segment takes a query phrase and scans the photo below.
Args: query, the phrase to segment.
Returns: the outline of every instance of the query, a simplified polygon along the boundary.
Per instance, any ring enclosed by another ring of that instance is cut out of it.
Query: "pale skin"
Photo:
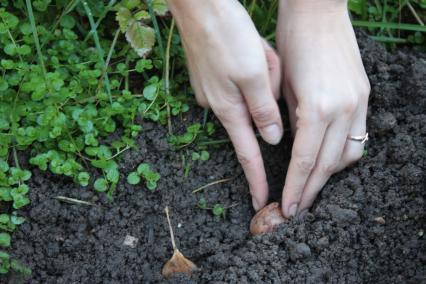
[[[283,189],[282,208],[284,216],[289,218],[304,213],[310,208],[316,197],[331,175],[343,169],[362,157],[363,145],[359,142],[346,139],[350,135],[364,135],[366,131],[366,117],[370,85],[362,63],[359,50],[346,8],[347,0],[281,0],[279,5],[277,31],[277,53],[261,38],[245,9],[235,0],[167,0],[177,24],[186,54],[191,83],[200,106],[211,108],[223,125],[229,135],[248,182],[254,209],[258,210],[266,205],[268,198],[268,186],[262,157],[255,133],[256,127],[265,141],[274,145],[279,143],[283,135],[283,126],[276,99],[283,94],[289,110],[291,126],[294,139],[291,158]]]

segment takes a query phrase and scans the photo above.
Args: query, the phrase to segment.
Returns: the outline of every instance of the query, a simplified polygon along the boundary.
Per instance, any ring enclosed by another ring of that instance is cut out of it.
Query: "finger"
[[[344,150],[341,162],[339,166],[336,171],[337,172],[342,170],[346,167],[353,164],[363,157],[364,150],[364,144],[358,141],[349,140],[346,136],[346,141]],[[360,106],[356,113],[351,127],[349,131],[348,136],[360,136],[366,134],[366,126],[367,108],[368,108],[367,104],[363,104],[365,105]]]
[[[284,216],[288,218],[296,215],[301,197],[307,181],[314,167],[326,129],[326,123],[319,121],[312,120],[312,119],[303,121],[300,119],[293,146],[291,159],[287,173],[283,193],[282,207]]]
[[[291,130],[293,138],[295,137],[296,131],[296,119],[297,121],[296,112],[297,106],[298,106],[296,98],[293,91],[292,91],[290,87],[286,87],[285,89],[284,87],[284,97],[286,102],[289,115]]]
[[[223,125],[229,135],[234,147],[239,161],[242,167],[249,184],[250,192],[252,196],[253,206],[255,210],[258,210],[266,205],[268,197],[268,188],[265,170],[259,146],[252,125],[248,110],[243,102],[234,106],[224,107],[223,104],[216,107],[213,101],[212,104],[212,108],[216,115]]]
[[[279,143],[283,134],[283,129],[280,112],[277,103],[274,98],[266,70],[265,72],[253,77],[248,80],[243,80],[237,83],[245,99],[249,112],[263,139],[270,144],[275,145]]]
[[[274,48],[272,48],[270,44],[264,39],[263,38],[262,42],[265,53],[268,66],[270,85],[275,99],[278,100],[280,96],[281,71],[281,64],[280,59]]]
[[[193,62],[190,57],[187,57],[187,62],[189,74],[190,82],[193,89],[195,93],[196,100],[199,105],[204,108],[208,108],[209,104],[204,92],[200,84],[199,72],[197,72],[196,66]]]
[[[298,211],[302,212],[310,208],[322,188],[333,173],[335,173],[340,163],[351,123],[351,119],[344,119],[343,117],[338,121],[333,122],[327,129],[315,167],[312,173],[309,177],[305,187],[299,204]]]

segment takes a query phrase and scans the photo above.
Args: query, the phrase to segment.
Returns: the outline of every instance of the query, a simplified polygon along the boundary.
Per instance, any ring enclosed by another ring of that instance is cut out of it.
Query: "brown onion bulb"
[[[287,221],[287,220],[283,215],[280,206],[278,202],[273,202],[261,209],[256,214],[252,219],[250,225],[250,231],[252,235],[256,235],[271,232],[279,225]]]

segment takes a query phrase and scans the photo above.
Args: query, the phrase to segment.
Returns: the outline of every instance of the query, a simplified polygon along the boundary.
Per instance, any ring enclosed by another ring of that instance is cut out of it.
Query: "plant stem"
[[[165,54],[161,36],[161,34],[157,20],[154,12],[152,6],[152,0],[146,0],[146,1],[148,8],[149,13],[154,27],[155,32],[159,47],[161,56],[164,60],[164,54]]]
[[[174,251],[177,250],[177,245],[176,247],[175,240],[173,230],[171,223],[169,213],[169,209],[167,205],[165,208],[166,218],[167,216],[168,225],[170,233],[172,245]]]
[[[170,95],[170,81],[169,77],[170,71],[170,56],[171,42],[173,34],[175,22],[173,18],[172,20],[169,32],[166,50],[165,57],[164,77],[165,83],[166,101],[168,120],[168,131],[169,135],[173,135],[173,132],[171,120],[170,106],[167,100]]]
[[[100,62],[103,68],[105,68],[104,53],[103,49],[102,49],[94,20],[92,13],[87,2],[88,1],[81,1],[83,5],[84,9],[89,20],[89,22],[91,29],[90,33],[91,32],[93,36],[93,40],[94,40]],[[109,97],[110,103],[112,104],[111,90],[110,88],[108,75],[106,74],[104,78],[105,88]]]
[[[17,152],[15,147],[13,147],[13,154],[15,165],[18,169],[21,169],[19,162],[18,155],[17,157]]]
[[[47,72],[44,61],[42,53],[39,39],[35,22],[34,13],[33,15],[32,5],[30,0],[26,0],[26,5],[31,26],[35,44],[39,61],[39,63],[41,66],[45,81],[46,85],[48,88],[51,93],[50,83],[48,79],[47,78]]]

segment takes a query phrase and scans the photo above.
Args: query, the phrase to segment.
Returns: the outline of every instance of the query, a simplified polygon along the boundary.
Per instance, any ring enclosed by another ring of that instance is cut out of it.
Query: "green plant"
[[[187,83],[187,76],[179,37],[172,27],[164,0],[142,1],[138,0],[106,1],[58,1],[53,5],[51,0],[29,1],[17,1],[1,0],[0,6],[0,200],[13,206],[2,206],[0,213],[0,230],[11,233],[23,220],[16,211],[29,203],[27,182],[31,175],[29,168],[21,168],[19,160],[29,156],[29,160],[22,163],[69,178],[81,186],[90,187],[99,192],[105,192],[111,200],[121,176],[119,168],[120,154],[135,147],[135,139],[143,131],[140,121],[149,120],[166,125],[172,117],[188,111],[191,100],[186,90],[180,86]],[[141,172],[149,188],[154,189],[160,176],[152,172]],[[2,263],[4,271],[14,267],[14,261],[3,255]],[[165,50],[163,39],[166,34],[168,44]],[[4,241],[7,235],[0,235]]]
[[[200,198],[197,204],[198,208],[211,211],[214,216],[222,217],[226,217],[226,210],[235,206],[236,206],[236,204],[226,207],[219,203],[214,204],[213,207],[209,207],[205,198]]]
[[[142,177],[144,178],[146,187],[150,190],[155,190],[157,187],[157,183],[160,178],[161,178],[160,174],[152,170],[151,169],[149,165],[145,163],[142,163],[138,166],[136,171],[130,173],[127,178],[127,181],[129,184],[136,185],[140,183]]]

